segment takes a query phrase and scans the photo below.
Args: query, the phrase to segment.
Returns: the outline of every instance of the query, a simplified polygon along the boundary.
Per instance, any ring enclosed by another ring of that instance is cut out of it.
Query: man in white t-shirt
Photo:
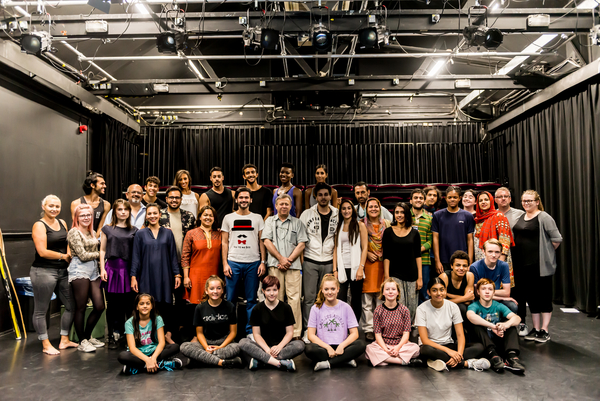
[[[243,278],[245,297],[247,301],[246,308],[247,316],[246,333],[250,336],[252,332],[252,328],[249,323],[252,310],[257,303],[257,293],[259,286],[259,279],[266,271],[266,253],[264,245],[260,238],[264,227],[264,222],[262,216],[249,211],[249,206],[252,201],[252,191],[246,187],[239,187],[235,193],[235,201],[238,207],[237,211],[226,215],[223,220],[221,228],[222,234],[222,252],[223,268],[226,279],[226,297],[228,301],[233,302],[237,299],[236,289],[238,281]]]

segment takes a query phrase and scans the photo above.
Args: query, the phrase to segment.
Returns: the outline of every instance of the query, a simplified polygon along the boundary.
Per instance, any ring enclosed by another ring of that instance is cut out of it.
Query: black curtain
[[[539,192],[546,211],[555,219],[564,240],[557,252],[558,266],[554,281],[554,299],[556,303],[575,306],[581,310],[594,314],[600,302],[600,279],[599,275],[600,239],[600,86],[596,83],[573,89],[570,95],[500,132],[488,146],[495,160],[505,159],[500,165],[504,171],[496,170],[493,175],[505,176],[513,189],[515,204],[520,208],[520,194],[526,189],[534,189]]]
[[[123,198],[128,186],[134,183],[144,184],[140,180],[138,168],[139,151],[137,142],[139,137],[137,133],[127,126],[107,116],[101,116],[94,120],[92,127],[90,156],[91,154],[91,169],[102,174],[107,182],[106,198],[110,203],[119,198]]]

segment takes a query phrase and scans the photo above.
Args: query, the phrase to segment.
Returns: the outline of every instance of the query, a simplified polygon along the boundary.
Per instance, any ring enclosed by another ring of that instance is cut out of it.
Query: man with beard
[[[358,203],[355,207],[357,211],[358,217],[359,220],[363,220],[367,214],[365,213],[366,207],[366,203],[370,196],[370,191],[365,181],[359,181],[354,186],[354,193]],[[381,217],[386,220],[393,222],[394,218],[387,208],[381,207]]]
[[[264,226],[263,218],[258,214],[250,212],[249,207],[252,201],[252,191],[246,187],[239,187],[235,193],[235,200],[238,207],[237,211],[226,215],[223,220],[221,228],[222,236],[222,252],[223,270],[226,277],[226,299],[233,303],[237,298],[236,288],[239,280],[243,278],[245,297],[247,301],[246,308],[247,317],[246,332],[248,337],[252,338],[252,327],[249,322],[252,310],[257,303],[257,293],[259,285],[259,277],[266,273],[266,252],[263,242],[260,240]]]
[[[100,197],[105,194],[106,184],[104,179],[101,174],[89,171],[82,187],[84,191],[85,195],[75,200],[71,204],[71,209],[72,221],[74,218],[74,212],[76,207],[81,204],[89,204],[93,209],[93,229],[98,236],[98,228],[103,226],[106,218],[107,214],[111,209],[111,204]]]
[[[151,176],[146,179],[144,189],[146,192],[142,198],[142,203],[145,207],[149,203],[154,203],[158,204],[161,209],[167,208],[167,203],[163,201],[156,196],[159,190],[160,185],[160,181],[158,177],[154,176]]]
[[[146,214],[146,208],[141,202],[143,191],[141,186],[137,184],[133,184],[128,187],[126,197],[130,204],[131,208],[130,221],[132,226],[134,226],[140,229],[144,226]],[[104,226],[111,224],[112,220],[112,210],[109,211],[104,222]]]
[[[192,213],[189,212],[180,208],[182,201],[182,192],[180,188],[176,186],[171,186],[166,192],[167,207],[161,210],[161,214],[159,220],[159,225],[162,227],[169,228],[172,230],[175,240],[177,250],[178,258],[181,259],[181,256],[183,241],[187,232],[195,227],[196,221]]]
[[[308,238],[304,251],[304,260],[302,268],[303,274],[303,319],[304,327],[308,327],[308,319],[311,309],[315,302],[320,285],[324,275],[333,273],[333,263],[334,239],[339,217],[339,210],[330,205],[332,191],[330,185],[323,183],[317,183],[313,190],[316,194],[317,204],[303,212],[299,219],[305,225]],[[308,342],[307,334],[305,333],[304,341]]]
[[[268,189],[258,184],[257,181],[258,176],[257,167],[253,164],[247,164],[243,166],[242,172],[246,185],[252,192],[252,202],[250,205],[250,212],[260,214],[265,221],[269,216],[273,215],[273,208],[271,199],[272,197],[272,192]]]
[[[213,187],[203,194],[201,196],[199,209],[207,205],[213,206],[217,212],[217,219],[216,224],[219,229],[221,227],[224,217],[233,211],[234,198],[233,193],[229,188],[224,187],[223,182],[225,178],[221,167],[213,167],[210,171],[210,179],[213,185]]]
[[[411,212],[413,224],[413,227],[417,229],[420,235],[421,243],[422,276],[423,284],[419,292],[419,304],[429,299],[427,293],[427,289],[430,277],[430,268],[431,264],[430,255],[430,251],[432,247],[433,239],[433,235],[431,230],[432,216],[423,210],[425,195],[424,191],[420,189],[414,189],[411,194],[410,204],[412,205]]]

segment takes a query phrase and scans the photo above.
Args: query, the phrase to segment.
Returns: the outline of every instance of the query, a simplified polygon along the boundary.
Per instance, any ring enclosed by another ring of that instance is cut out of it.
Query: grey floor
[[[297,373],[287,373],[269,369],[253,372],[246,370],[222,370],[218,368],[187,369],[150,375],[122,376],[116,358],[118,351],[102,349],[94,354],[84,354],[73,350],[63,351],[60,356],[46,356],[41,353],[41,346],[34,333],[30,333],[27,340],[15,341],[11,333],[0,337],[0,400],[145,400],[265,400],[269,399],[292,400],[528,400],[600,400],[600,320],[589,318],[584,314],[565,314],[556,307],[551,326],[552,341],[545,344],[521,341],[522,349],[521,359],[528,368],[524,376],[517,376],[508,371],[497,373],[492,371],[480,372],[462,370],[440,373],[427,368],[389,367],[373,368],[363,356],[359,361],[357,370],[349,367],[330,371],[313,372],[310,362],[304,355],[296,359]],[[54,344],[58,344],[58,318],[52,318],[51,338]]]

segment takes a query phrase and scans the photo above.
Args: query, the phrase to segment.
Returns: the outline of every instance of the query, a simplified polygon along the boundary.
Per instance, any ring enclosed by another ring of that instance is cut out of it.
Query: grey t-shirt
[[[506,213],[504,213],[505,216],[509,222],[509,224],[512,231],[512,229],[519,219],[525,212],[519,209],[516,209],[511,207]]]
[[[261,256],[259,243],[260,237],[260,233],[264,227],[264,222],[261,215],[253,213],[246,215],[241,215],[235,212],[226,215],[222,222],[221,231],[229,233],[228,250],[228,255],[227,259],[239,263],[252,263],[260,260]]]
[[[435,308],[431,303],[431,299],[420,305],[417,310],[415,320],[415,326],[427,327],[428,337],[431,341],[441,345],[453,343],[452,334],[452,327],[456,324],[463,322],[458,306],[452,302],[445,299],[441,308]]]

